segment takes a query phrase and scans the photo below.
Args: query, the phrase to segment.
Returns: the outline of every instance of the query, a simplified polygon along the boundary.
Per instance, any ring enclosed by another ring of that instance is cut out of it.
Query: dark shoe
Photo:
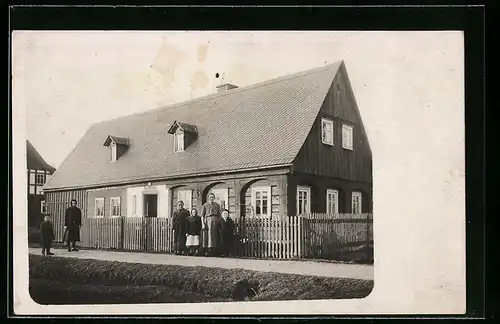
[[[47,255],[53,255],[55,254],[51,252],[47,252]]]
[[[72,251],[79,251],[79,249],[78,249],[74,247],[73,246]]]
[[[69,253],[70,252],[73,250],[70,248],[67,249]]]

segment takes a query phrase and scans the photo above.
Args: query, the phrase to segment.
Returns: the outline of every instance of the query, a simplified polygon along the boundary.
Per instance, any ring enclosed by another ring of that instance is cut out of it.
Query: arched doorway
[[[220,204],[222,209],[227,209],[229,210],[230,203],[229,198],[230,200],[229,192],[230,188],[229,188],[228,184],[227,184],[223,182],[218,182],[208,185],[203,191],[202,200],[202,204],[203,204],[208,201],[207,200],[208,194],[213,193],[215,196],[215,201]]]
[[[256,218],[265,217],[269,217],[273,214],[279,213],[279,196],[275,195],[273,200],[273,187],[276,188],[276,185],[272,183],[266,178],[259,178],[257,179],[253,179],[243,186],[240,193],[240,213],[241,217],[258,217]]]
[[[186,209],[190,211],[193,206],[194,208],[193,201],[193,189],[188,186],[184,185],[179,185],[181,186],[177,186],[170,188],[171,192],[171,204],[172,208],[171,210],[172,214],[173,212],[177,207],[177,203],[180,201],[183,201],[185,210]]]

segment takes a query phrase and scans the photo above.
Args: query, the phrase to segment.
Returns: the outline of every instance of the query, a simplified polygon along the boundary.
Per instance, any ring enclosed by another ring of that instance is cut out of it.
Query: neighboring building
[[[27,169],[28,189],[27,187],[28,195],[28,226],[34,226],[38,227],[43,215],[46,211],[46,203],[44,194],[42,190],[42,187],[54,172],[55,168],[48,164],[34,147],[29,140],[26,141],[27,147]]]
[[[326,66],[282,77],[242,88],[227,84],[219,86],[216,94],[149,111],[94,124],[89,129],[44,188],[50,213],[62,216],[71,199],[77,199],[85,217],[145,216],[150,217],[170,217],[177,201],[182,198],[187,208],[194,207],[200,209],[210,191],[215,193],[218,201],[229,210],[233,218],[296,215],[302,213],[372,213],[372,154],[344,64],[338,62]]]

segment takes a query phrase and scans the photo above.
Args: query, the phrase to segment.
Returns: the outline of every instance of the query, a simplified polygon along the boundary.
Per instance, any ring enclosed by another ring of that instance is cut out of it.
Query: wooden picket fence
[[[371,214],[310,214],[298,216],[265,218],[242,218],[235,221],[234,245],[232,251],[235,256],[270,259],[292,259],[315,258],[338,259],[348,251],[355,251],[362,248],[367,257],[373,253],[373,218]],[[120,217],[108,217],[106,218],[86,218],[82,219],[81,239],[80,246],[88,248],[172,253],[173,249],[172,218]]]

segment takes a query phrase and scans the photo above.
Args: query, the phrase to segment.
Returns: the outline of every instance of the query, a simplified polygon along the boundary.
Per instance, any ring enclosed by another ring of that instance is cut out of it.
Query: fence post
[[[118,244],[119,250],[123,250],[124,248],[124,222],[125,216],[121,216],[123,217],[120,217],[120,223],[119,229],[120,227],[119,234],[120,232],[119,242]]]
[[[302,234],[303,226],[303,220],[305,216],[301,216],[298,218],[297,227],[298,227],[297,234],[297,241],[298,243],[297,248],[298,248],[297,252],[297,256],[300,258],[302,258],[302,251],[303,232]]]

